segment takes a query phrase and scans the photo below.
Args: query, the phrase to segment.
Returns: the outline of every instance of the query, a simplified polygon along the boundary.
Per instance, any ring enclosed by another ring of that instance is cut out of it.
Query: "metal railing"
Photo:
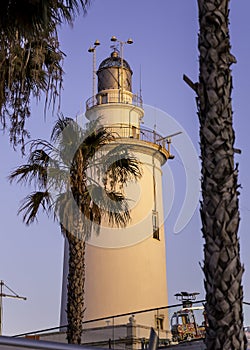
[[[90,320],[83,321],[83,334],[82,345],[89,347],[90,346],[120,350],[147,349],[148,347],[150,332],[152,326],[159,337],[159,344],[162,345],[170,344],[172,336],[170,332],[171,316],[184,305],[181,303],[140,310],[102,317]],[[36,330],[36,331],[24,333],[13,336],[13,338],[21,337],[34,336],[41,341],[50,341],[53,339],[59,342],[59,335],[62,342],[65,342],[66,336],[67,324],[48,329]],[[202,305],[206,300],[193,301],[193,306],[198,304]],[[199,322],[201,321],[197,318]]]
[[[29,349],[36,350],[34,349],[41,350],[78,350],[76,349],[83,350],[93,350],[93,347],[88,346],[78,345],[60,343],[53,341],[39,341],[31,339],[20,338],[16,339],[12,337],[2,336],[0,338],[0,346],[1,350],[17,349],[26,350],[24,349],[31,350]]]
[[[118,136],[118,137],[125,138],[137,139],[137,140],[149,142],[160,146],[165,149],[166,147],[166,143],[162,136],[163,135],[161,135],[155,131],[148,128],[142,127],[144,128],[135,128],[137,127],[122,124],[121,125],[113,126],[106,125],[105,128],[106,128],[111,132]]]
[[[159,346],[165,346],[170,343],[176,345],[176,341],[172,338],[171,325],[176,325],[170,321],[175,319],[177,313],[185,309],[181,303],[160,307],[147,309],[107,316],[94,319],[83,322],[83,330],[82,349],[88,350],[92,347],[107,348],[115,350],[123,350],[148,349],[150,330],[152,325],[159,338]],[[66,334],[67,324],[61,326],[24,333],[9,337],[0,337],[0,348],[2,349],[4,345],[13,345],[17,349],[19,344],[23,350],[27,347],[21,345],[29,345],[29,348],[36,349],[66,349],[66,345],[71,349],[69,345],[54,343],[59,341],[66,342]],[[192,301],[193,316],[195,314],[195,321],[197,325],[201,325],[204,319],[203,308],[205,300]],[[33,338],[39,340],[39,342],[32,341],[32,339],[14,339],[23,336]],[[190,341],[178,344],[182,344],[193,349]],[[243,304],[249,307],[250,303],[244,301]],[[250,326],[244,328],[247,333]],[[48,344],[44,348],[43,344]],[[174,348],[170,345],[170,349]]]
[[[114,99],[110,98],[109,100],[105,100],[103,97],[101,100],[99,100],[95,97],[97,96],[93,96],[89,98],[86,102],[86,110],[88,110],[95,106],[99,105],[116,103],[129,104],[142,108],[143,104],[143,101],[141,97],[135,94],[132,94],[132,98],[128,99],[122,99],[121,101],[118,99],[119,93],[114,93],[116,94],[108,94]]]

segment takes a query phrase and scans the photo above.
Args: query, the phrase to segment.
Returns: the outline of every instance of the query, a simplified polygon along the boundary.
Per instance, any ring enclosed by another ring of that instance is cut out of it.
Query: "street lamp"
[[[116,36],[112,36],[110,40],[113,42],[118,42],[120,46],[121,65],[121,102],[123,102],[123,92],[124,86],[123,69],[123,48],[124,44],[133,44],[133,40],[130,38],[126,41],[122,41],[118,40]]]
[[[92,94],[93,98],[95,98],[96,92],[96,47],[100,45],[99,39],[94,42],[94,46],[89,48],[88,51],[88,52],[93,53],[93,64],[92,62],[93,68],[92,66],[93,72],[93,81]]]

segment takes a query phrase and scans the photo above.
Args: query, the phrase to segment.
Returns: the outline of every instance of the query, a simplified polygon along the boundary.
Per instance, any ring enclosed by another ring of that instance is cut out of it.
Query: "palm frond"
[[[103,127],[99,126],[99,128],[90,132],[87,133],[80,147],[82,152],[85,156],[86,159],[90,159],[93,158],[96,153],[105,145],[106,145],[111,142],[114,141],[114,135],[106,129]]]
[[[25,164],[17,168],[7,177],[11,184],[14,180],[18,183],[28,184],[29,185],[33,182],[41,188],[46,188],[47,182],[47,168],[38,164]]]
[[[99,234],[102,215],[102,210],[100,210],[100,206],[96,203],[94,202],[92,197],[90,191],[86,190],[83,197],[82,196],[82,201],[80,204],[81,212],[83,216],[85,232],[85,239],[89,239],[93,230],[94,230],[96,234]]]
[[[54,166],[50,165],[48,168],[47,176],[47,186],[48,188],[52,188],[57,192],[62,192],[66,191],[67,188],[70,188],[70,177],[68,169],[58,166]]]
[[[115,191],[109,191],[100,186],[92,185],[88,187],[88,189],[92,202],[89,208],[93,208],[98,214],[101,221],[101,216],[105,216],[108,220],[110,224],[119,227],[125,227],[131,219],[129,210],[128,201],[123,194]]]
[[[44,166],[47,167],[51,159],[49,155],[42,149],[37,149],[32,152],[31,153],[29,157],[29,163],[32,164],[39,164]]]
[[[52,130],[50,138],[51,142],[53,142],[57,143],[58,141],[62,136],[62,134],[65,128],[70,126],[74,122],[72,118],[66,117],[65,118],[62,114],[56,121]]]
[[[113,148],[112,145],[108,145],[109,151],[106,151],[107,147],[104,148],[104,152],[101,152],[99,159],[96,159],[94,163],[94,167],[97,167],[97,165],[102,169],[102,173],[104,173],[103,179],[103,183],[106,185],[108,181],[113,184],[113,186],[119,185],[120,187],[129,181],[137,181],[142,175],[142,170],[140,161],[135,157],[133,155],[128,145],[119,145]]]
[[[106,193],[109,199],[110,206],[107,206],[107,209],[105,210],[105,214],[108,218],[109,222],[111,225],[124,228],[129,223],[131,219],[130,212],[128,204],[128,199],[125,198],[121,193],[113,191],[106,191]]]
[[[34,192],[29,195],[26,197],[24,199],[21,206],[18,211],[18,214],[24,212],[23,217],[23,221],[28,225],[37,220],[37,218],[38,212],[40,208],[48,214],[50,214],[52,206],[52,200],[49,192],[47,191],[43,191],[45,192],[38,191],[40,192]]]
[[[55,124],[51,134],[51,142],[55,143],[60,157],[65,165],[70,166],[75,154],[79,148],[84,138],[83,129],[71,118],[61,116]]]
[[[83,11],[84,16],[87,12],[87,9],[91,2],[91,0],[63,0],[58,2],[58,7],[55,12],[54,10],[53,12],[53,16],[55,16],[56,20],[61,23],[61,22],[65,21],[69,23],[71,25],[76,15],[80,13],[80,10],[84,10]]]
[[[130,158],[121,158],[114,161],[112,163],[107,170],[107,175],[109,178],[117,183],[125,184],[127,182],[136,180],[142,176],[141,167],[140,169],[140,164],[136,158],[128,157]]]
[[[45,140],[39,139],[34,140],[30,141],[30,153],[36,152],[38,150],[42,150],[46,153],[48,157],[52,158],[52,155],[57,154],[58,152],[57,148],[51,143]]]
[[[59,173],[60,169],[64,169],[65,165],[60,158],[60,153],[57,148],[48,142],[43,140],[33,140],[30,148],[31,152],[28,160],[30,164],[37,164],[43,166],[48,169],[46,170],[51,173],[53,168],[53,174],[57,174],[55,172],[56,168]]]
[[[76,15],[82,10],[85,15],[87,10],[87,9],[90,4],[91,0],[62,0],[58,1],[48,0],[39,1],[21,0],[17,2],[2,0],[2,9],[0,19],[1,28],[8,33],[12,33],[16,30],[20,30],[22,35],[26,36],[31,33],[38,34],[42,31],[47,31],[53,25],[65,22],[72,23]]]

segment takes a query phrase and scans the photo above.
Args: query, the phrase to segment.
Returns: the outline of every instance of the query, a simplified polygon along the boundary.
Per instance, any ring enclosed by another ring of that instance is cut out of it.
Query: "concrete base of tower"
[[[91,323],[84,326],[81,345],[89,347],[96,347],[112,349],[127,350],[147,349],[150,338],[151,327],[139,323],[137,319],[137,315],[126,316],[127,321],[121,324],[115,319],[110,318],[102,321],[102,326],[95,326]],[[66,343],[66,332],[43,334],[39,335],[40,340],[61,342]],[[171,335],[169,331],[155,328],[154,329],[159,338],[159,346],[168,346],[171,342]]]

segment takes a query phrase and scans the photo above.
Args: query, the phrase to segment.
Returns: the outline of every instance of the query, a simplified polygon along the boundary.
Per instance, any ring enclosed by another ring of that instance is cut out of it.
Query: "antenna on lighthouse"
[[[121,102],[125,102],[123,100],[124,84],[123,67],[123,59],[124,61],[123,52],[123,47],[125,44],[129,44],[129,45],[133,44],[133,40],[130,38],[126,41],[122,41],[118,39],[117,38],[116,36],[112,36],[110,40],[112,41],[110,42],[118,42],[120,44],[120,48],[121,66]]]
[[[141,67],[141,63],[140,65],[140,86],[139,93],[140,101],[142,101],[142,80]]]
[[[92,89],[93,99],[95,99],[96,83],[96,47],[100,45],[100,44],[99,40],[96,40],[93,47],[90,47],[88,50],[88,52],[93,53],[93,61],[92,65],[93,79],[93,84]]]
[[[3,302],[2,298],[4,297],[15,298],[25,300],[27,300],[27,298],[22,296],[20,296],[16,293],[1,280],[0,283],[0,335],[2,335],[2,331],[3,317]],[[12,294],[8,294],[4,293],[4,286],[8,291]]]

